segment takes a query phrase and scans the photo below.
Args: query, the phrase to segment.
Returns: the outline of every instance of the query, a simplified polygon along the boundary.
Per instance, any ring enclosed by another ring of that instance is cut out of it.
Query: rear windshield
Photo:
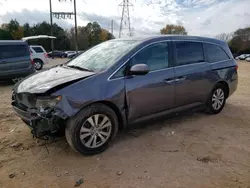
[[[40,47],[30,47],[37,53],[44,53],[44,50]]]
[[[0,46],[0,58],[4,59],[9,58],[15,58],[20,57],[29,56],[29,50],[27,45],[4,45]]]

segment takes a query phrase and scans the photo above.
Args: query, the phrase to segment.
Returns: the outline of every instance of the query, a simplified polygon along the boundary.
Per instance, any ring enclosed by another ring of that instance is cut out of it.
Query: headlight
[[[36,107],[41,111],[45,110],[43,109],[50,107],[48,108],[52,108],[55,107],[57,103],[61,100],[62,97],[61,96],[58,96],[54,97],[48,97],[44,98],[42,97],[37,99],[36,102]]]

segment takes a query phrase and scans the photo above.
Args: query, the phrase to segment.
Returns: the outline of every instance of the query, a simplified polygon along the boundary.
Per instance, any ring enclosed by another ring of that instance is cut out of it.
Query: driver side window
[[[148,65],[150,71],[153,71],[163,69],[169,67],[168,54],[168,46],[166,42],[162,42],[160,43],[154,44],[147,47],[141,51],[132,58],[130,62],[131,63],[130,66],[132,66],[136,64],[144,64]]]

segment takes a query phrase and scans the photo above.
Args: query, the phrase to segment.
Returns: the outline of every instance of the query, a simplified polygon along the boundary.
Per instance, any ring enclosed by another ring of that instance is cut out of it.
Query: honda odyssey
[[[104,42],[86,51],[68,62],[32,75],[17,84],[13,89],[12,102],[13,107],[17,114],[31,129],[32,134],[36,137],[53,136],[61,130],[65,131],[66,139],[73,149],[83,154],[96,154],[106,149],[117,134],[119,130],[132,124],[174,112],[200,106],[204,107],[209,114],[217,114],[222,110],[228,97],[236,90],[238,81],[237,70],[237,65],[226,42],[210,38],[187,36],[162,35],[151,37],[133,37],[126,39],[115,39]]]

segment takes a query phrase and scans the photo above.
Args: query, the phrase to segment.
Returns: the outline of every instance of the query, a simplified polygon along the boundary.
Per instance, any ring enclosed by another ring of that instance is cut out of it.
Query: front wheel
[[[118,122],[117,117],[114,111],[107,106],[103,104],[94,104],[87,107],[82,110],[73,118],[69,120],[66,126],[65,133],[67,141],[74,150],[86,155],[91,155],[99,153],[107,149],[109,145],[118,132]]]
[[[208,100],[207,105],[207,112],[211,114],[217,114],[221,112],[224,107],[226,100],[226,90],[223,84],[217,84],[212,91]]]

